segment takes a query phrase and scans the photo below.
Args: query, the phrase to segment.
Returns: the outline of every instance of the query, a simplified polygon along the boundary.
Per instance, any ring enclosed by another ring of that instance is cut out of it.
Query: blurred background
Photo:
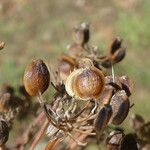
[[[150,21],[149,17],[150,11],[150,0],[71,0],[0,0],[0,41],[3,41],[7,44],[0,54],[0,84],[4,83],[8,83],[16,87],[22,82],[23,73],[27,63],[33,59],[40,58],[51,64],[59,58],[60,54],[66,51],[66,47],[72,40],[72,36],[71,32],[73,27],[80,24],[81,22],[85,21],[90,23],[91,35],[90,45],[97,45],[103,52],[108,50],[113,38],[117,36],[123,37],[123,45],[128,48],[126,57],[122,62],[115,66],[115,71],[117,75],[128,75],[133,80],[134,86],[134,90],[131,99],[131,103],[135,103],[135,106],[132,108],[128,117],[123,125],[128,130],[132,130],[127,125],[129,122],[130,115],[135,112],[141,114],[145,119],[149,119],[150,107],[150,63],[150,50],[149,46],[150,34]]]

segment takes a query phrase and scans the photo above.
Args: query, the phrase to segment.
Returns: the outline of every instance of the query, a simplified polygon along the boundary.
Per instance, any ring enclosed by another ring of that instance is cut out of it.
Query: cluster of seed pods
[[[58,70],[55,71],[51,69],[49,74],[48,69],[45,64],[42,60],[35,60],[30,63],[27,67],[25,71],[24,78],[24,85],[26,90],[30,95],[39,97],[40,102],[44,108],[47,117],[49,121],[49,126],[47,130],[47,134],[49,135],[51,140],[58,138],[64,139],[67,135],[74,140],[77,144],[82,146],[86,145],[86,143],[77,139],[74,135],[76,132],[82,134],[92,135],[96,135],[98,141],[101,136],[105,131],[105,130],[110,124],[119,125],[123,122],[128,114],[130,107],[130,103],[129,98],[131,94],[132,83],[127,76],[123,76],[119,77],[114,74],[113,65],[119,62],[124,58],[125,54],[125,48],[122,47],[122,40],[118,37],[114,39],[110,47],[109,53],[106,55],[100,55],[97,46],[89,46],[88,42],[90,38],[89,23],[83,23],[78,27],[74,28],[73,33],[73,43],[68,46],[67,53],[62,56],[59,61],[58,66]],[[41,96],[44,91],[48,88],[50,82],[56,90],[53,100],[49,102],[43,102]],[[107,73],[107,70],[112,69],[112,73]]]
[[[12,128],[14,124],[15,120],[21,121],[24,120],[30,115],[34,116],[36,114],[36,110],[39,108],[39,104],[37,103],[32,104],[31,98],[27,93],[24,88],[24,86],[20,85],[18,90],[15,90],[12,86],[7,84],[3,84],[0,88],[0,147],[2,146],[4,150],[5,150],[5,144],[7,141],[9,136],[9,132],[14,128]],[[17,91],[20,95],[19,97],[16,93]],[[33,114],[33,110],[35,111]]]

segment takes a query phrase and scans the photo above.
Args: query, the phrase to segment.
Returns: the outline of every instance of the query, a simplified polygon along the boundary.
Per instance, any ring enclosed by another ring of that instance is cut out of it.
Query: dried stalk
[[[28,149],[30,150],[34,150],[35,147],[45,132],[49,124],[49,122],[47,119],[38,133],[37,133],[33,142],[30,148]]]

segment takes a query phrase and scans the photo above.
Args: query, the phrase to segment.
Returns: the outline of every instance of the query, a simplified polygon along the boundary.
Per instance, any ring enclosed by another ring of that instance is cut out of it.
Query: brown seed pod
[[[67,92],[70,96],[74,97],[77,99],[85,100],[94,99],[98,99],[100,96],[104,88],[105,83],[104,76],[101,70],[100,70],[95,67],[94,66],[91,60],[87,59],[85,61],[85,59],[81,61],[83,62],[87,62],[87,65],[81,65],[79,62],[79,66],[82,66],[83,68],[78,69],[72,72],[68,77],[66,81],[65,87]]]
[[[27,65],[27,66],[24,73],[23,82],[26,90],[30,96],[34,96],[39,94],[40,93],[42,94],[47,89],[49,85],[50,79],[50,75],[47,67],[45,63],[40,59],[32,61],[30,64]]]
[[[112,63],[114,64],[119,62],[124,58],[126,53],[126,49],[124,48],[119,48],[111,57]]]
[[[65,81],[66,79],[69,75],[74,69],[76,64],[75,59],[67,55],[63,55],[60,61],[59,62],[58,68],[59,66],[58,70],[59,68],[60,77],[62,81]]]
[[[130,77],[124,76],[120,77],[119,79],[122,85],[122,89],[125,90],[126,93],[128,97],[130,96],[133,88],[133,84],[131,80],[128,78]]]
[[[122,39],[120,37],[116,37],[113,41],[110,48],[110,54],[114,54],[116,51],[117,50],[120,48],[122,43]]]
[[[125,135],[122,140],[119,147],[119,150],[138,150],[137,144],[136,140],[135,135],[130,133],[130,134]]]
[[[73,39],[75,43],[82,46],[89,41],[89,24],[87,23],[82,23],[80,27],[78,28],[74,28],[73,33]]]
[[[100,138],[100,137],[105,129],[108,123],[112,113],[112,110],[110,105],[104,105],[100,110],[97,116],[97,117],[94,122],[94,126],[97,136],[98,141]]]
[[[115,125],[118,125],[122,123],[125,119],[128,114],[130,106],[130,104],[127,96],[124,90],[121,90],[119,91],[115,94],[114,95],[111,100],[110,103],[110,104],[112,108],[112,115],[110,120],[110,124],[111,123]]]
[[[2,146],[7,142],[9,135],[9,128],[6,122],[2,120],[0,120],[0,146]]]
[[[109,135],[106,140],[107,148],[105,149],[110,150],[119,150],[119,146],[123,137],[125,136],[123,132],[119,131],[112,131]]]
[[[1,42],[0,43],[0,50],[2,50],[4,48],[5,44],[3,41]]]

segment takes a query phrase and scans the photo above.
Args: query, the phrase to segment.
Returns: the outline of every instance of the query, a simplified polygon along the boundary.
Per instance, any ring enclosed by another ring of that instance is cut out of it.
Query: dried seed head
[[[3,41],[1,42],[0,43],[0,50],[2,50],[4,48],[5,44]]]
[[[120,150],[138,150],[137,144],[136,140],[135,135],[134,135],[130,133],[130,134],[125,135],[120,144],[119,149]]]
[[[39,59],[33,61],[29,64],[27,66],[24,73],[24,77],[23,80],[25,88],[29,95],[34,96],[39,94],[40,93],[42,94],[47,89],[49,85],[50,79],[50,75],[47,67],[43,61]]]
[[[9,128],[6,122],[2,120],[0,120],[0,146],[2,146],[7,142],[9,135]]]
[[[117,50],[121,47],[122,39],[120,37],[116,37],[113,41],[111,45],[110,52],[110,54],[114,54],[116,51]]]
[[[112,131],[109,135],[106,140],[107,148],[107,150],[119,150],[119,146],[123,137],[125,136],[123,132],[119,131]]]
[[[112,108],[112,115],[110,121],[110,123],[117,125],[121,124],[125,119],[128,114],[130,105],[128,98],[124,90],[120,90],[122,91],[119,91],[115,94],[114,95],[111,100],[110,103],[110,104]]]
[[[85,100],[94,99],[98,99],[100,96],[103,90],[105,83],[104,76],[102,72],[102,71],[93,66],[90,67],[84,68],[82,68],[78,69],[72,72],[68,77],[66,81],[65,87],[68,94],[73,97],[73,96],[78,99]]]
[[[65,55],[63,56],[62,57],[62,58],[59,63],[59,71],[61,80],[65,81],[66,79],[69,75],[74,69],[76,64],[75,61],[76,60],[71,57],[66,55]]]
[[[112,114],[112,110],[110,105],[106,105],[102,107],[99,112],[96,119],[95,119],[94,123],[94,127],[97,135],[97,138],[99,141],[100,137],[105,129],[107,125]]]

